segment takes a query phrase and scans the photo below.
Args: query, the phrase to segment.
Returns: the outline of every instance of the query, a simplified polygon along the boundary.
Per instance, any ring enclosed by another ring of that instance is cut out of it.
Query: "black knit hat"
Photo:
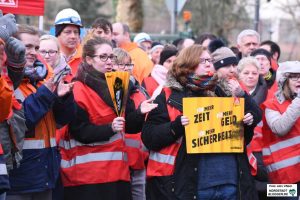
[[[169,45],[166,45],[162,51],[160,55],[160,57],[159,64],[162,65],[163,65],[164,62],[169,58],[173,56],[176,56],[178,52],[178,51],[176,47],[172,45],[173,46]]]
[[[271,60],[272,56],[271,53],[264,49],[260,48],[259,48],[255,50],[249,55],[255,57],[257,55],[263,55],[267,57],[271,64]]]
[[[65,28],[71,24],[58,24],[56,25],[55,26],[55,36],[58,37]],[[80,26],[75,26],[78,27],[79,35],[80,33]]]
[[[238,64],[238,61],[235,55],[231,49],[225,46],[225,45],[220,39],[216,39],[216,40],[211,41],[208,47],[209,50],[213,59],[213,63],[215,70],[217,70],[223,67],[225,67],[234,64]]]

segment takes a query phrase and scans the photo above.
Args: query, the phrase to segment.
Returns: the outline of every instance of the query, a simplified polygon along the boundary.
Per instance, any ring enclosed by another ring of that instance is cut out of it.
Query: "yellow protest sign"
[[[106,81],[115,109],[118,116],[122,116],[125,111],[126,101],[128,95],[129,79],[130,76],[129,72],[122,71],[118,71],[114,72],[109,72],[105,73]]]
[[[185,128],[187,153],[238,153],[243,152],[244,145],[243,122],[242,122],[244,114],[244,98],[222,97],[198,97],[196,98],[183,98],[183,115],[187,116],[190,122]]]

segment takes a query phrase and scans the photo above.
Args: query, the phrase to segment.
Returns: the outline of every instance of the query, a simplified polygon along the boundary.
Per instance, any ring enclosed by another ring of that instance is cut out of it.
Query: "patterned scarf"
[[[200,75],[192,74],[188,76],[188,80],[186,86],[188,88],[192,91],[197,92],[204,92],[208,94],[210,95],[208,96],[216,96],[212,93],[214,93],[217,82],[218,79],[216,74],[214,75],[209,74],[205,75]]]

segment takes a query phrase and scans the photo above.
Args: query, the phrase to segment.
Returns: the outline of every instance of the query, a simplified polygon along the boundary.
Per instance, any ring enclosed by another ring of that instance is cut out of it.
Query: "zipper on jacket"
[[[171,106],[173,104],[174,105],[178,105],[176,106],[178,109],[179,110],[182,112],[182,104],[170,98],[169,97],[168,102]]]

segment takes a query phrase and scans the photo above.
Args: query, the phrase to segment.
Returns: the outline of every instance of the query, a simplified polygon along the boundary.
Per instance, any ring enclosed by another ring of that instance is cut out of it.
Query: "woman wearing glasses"
[[[271,183],[276,184],[297,184],[298,192],[300,189],[300,175],[299,171],[300,167],[300,161],[299,157],[300,153],[300,142],[299,137],[300,123],[299,119],[300,115],[300,61],[288,61],[281,64],[277,70],[282,72],[278,80],[278,89],[275,94],[274,98],[270,99],[263,103],[263,107],[265,111],[263,132],[264,136],[263,138],[264,142],[263,155],[263,159],[266,166]],[[288,199],[286,196],[286,198],[282,197],[281,199]],[[297,196],[300,196],[299,191]]]
[[[180,52],[166,76],[166,82],[160,93],[153,102],[158,104],[157,108],[151,111],[148,115],[142,131],[142,140],[150,152],[147,169],[147,198],[156,200],[187,199],[197,199],[197,165],[199,160],[199,156],[189,155],[186,152],[185,137],[185,131],[184,126],[189,123],[189,119],[182,115],[182,99],[185,97],[215,96],[214,92],[217,81],[217,77],[207,72],[205,63],[201,62],[200,59],[204,51],[203,47],[199,45],[193,45],[184,49]],[[167,161],[169,156],[173,158],[175,154],[175,159],[172,161]]]
[[[116,57],[113,53],[111,42],[101,38],[94,38],[87,41],[83,48],[83,61],[78,69],[74,86],[73,91],[77,112],[75,118],[69,125],[69,131],[63,138],[60,143],[62,160],[61,163],[62,177],[64,188],[64,199],[70,200],[89,199],[127,200],[131,199],[129,168],[128,166],[123,131],[134,133],[140,131],[134,126],[143,123],[144,118],[134,117],[126,113],[124,117],[117,117],[105,78],[105,73],[113,71],[113,63]],[[125,125],[125,117],[126,119],[126,128]]]
[[[219,78],[222,74],[231,75],[233,68],[237,62],[235,55],[229,48],[218,50],[211,54],[213,60],[202,57],[204,49],[201,45],[193,45],[182,50],[175,60],[172,67],[167,75],[166,86],[153,102],[158,103],[158,107],[150,112],[144,125],[142,132],[142,139],[147,148],[151,150],[148,163],[147,172],[148,179],[147,184],[148,189],[147,197],[158,200],[167,199],[230,199],[234,200],[241,199],[257,199],[255,195],[255,190],[252,184],[246,154],[225,153],[187,154],[186,150],[185,131],[184,127],[190,123],[190,119],[182,115],[183,108],[181,100],[185,97],[225,97],[227,96],[218,83],[217,77]],[[229,91],[231,95],[241,92],[245,98],[245,110],[254,114],[246,114],[243,120],[245,132],[245,142],[249,143],[253,134],[253,129],[261,116],[258,106],[253,101],[237,84],[233,84]],[[214,68],[217,72],[213,75],[210,68],[207,63],[213,62]]]
[[[64,57],[61,55],[60,50],[59,44],[57,38],[51,35],[43,35],[40,39],[40,41],[39,54],[43,57],[47,64],[53,68],[55,77],[57,83],[63,76],[71,73],[71,69],[67,63]]]

